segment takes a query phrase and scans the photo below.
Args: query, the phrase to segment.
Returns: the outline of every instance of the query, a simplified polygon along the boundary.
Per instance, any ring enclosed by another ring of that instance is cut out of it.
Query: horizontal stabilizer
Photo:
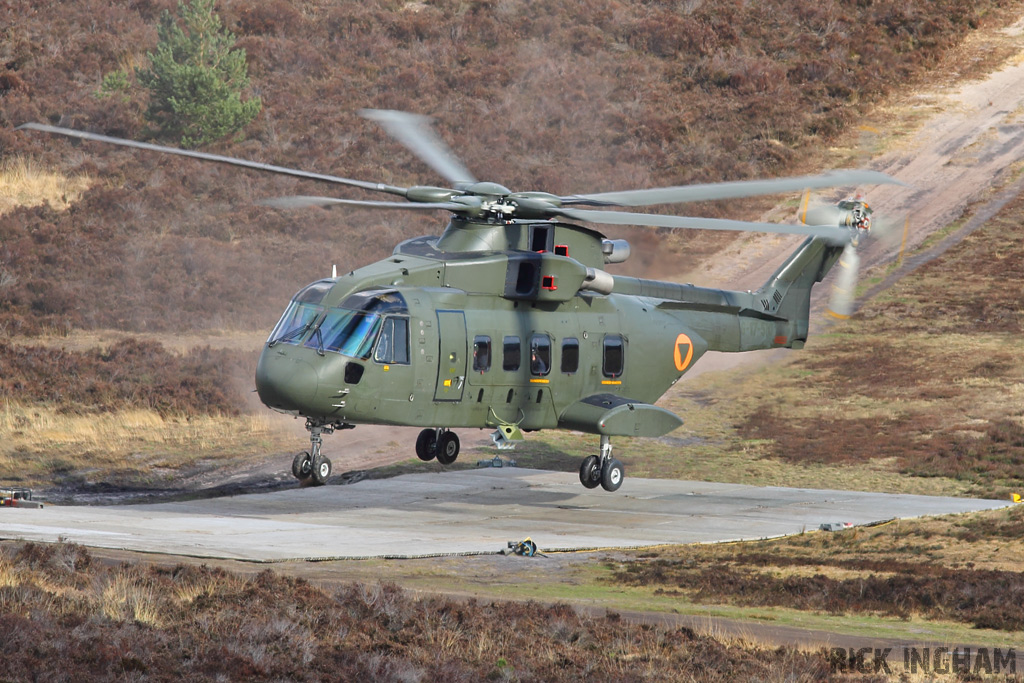
[[[632,436],[655,437],[669,433],[683,424],[682,419],[668,410],[649,404],[610,394],[597,394],[585,398],[570,405],[561,415],[558,427],[611,436]]]

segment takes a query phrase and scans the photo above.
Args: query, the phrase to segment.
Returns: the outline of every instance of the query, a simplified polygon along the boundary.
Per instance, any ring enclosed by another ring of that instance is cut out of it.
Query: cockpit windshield
[[[333,281],[326,280],[314,283],[302,289],[295,295],[281,318],[268,338],[268,344],[272,346],[278,343],[299,344],[304,335],[313,325],[325,308],[319,304],[334,285]]]
[[[407,313],[407,307],[404,298],[394,290],[373,289],[351,295],[343,301],[340,307],[328,310],[323,321],[310,338],[304,343],[307,347],[336,352],[348,356],[365,360],[370,356],[374,343],[381,328],[384,314]]]

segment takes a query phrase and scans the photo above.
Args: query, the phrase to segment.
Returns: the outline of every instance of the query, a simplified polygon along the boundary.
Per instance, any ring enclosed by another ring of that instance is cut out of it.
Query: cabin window
[[[566,373],[574,373],[578,371],[579,363],[579,343],[577,338],[567,338],[562,340],[561,372]]]
[[[408,318],[387,317],[383,323],[374,356],[375,362],[393,364],[409,364],[408,336]]]
[[[508,371],[518,371],[521,361],[521,351],[520,338],[517,336],[505,336],[503,346],[503,370]]]
[[[491,366],[491,340],[489,336],[478,335],[474,338],[473,351],[473,371],[481,373],[487,372]]]
[[[624,341],[622,337],[618,335],[607,335],[604,340],[603,349],[603,359],[602,370],[605,377],[614,378],[622,375],[624,368]]]
[[[541,376],[546,375],[550,372],[551,362],[551,343],[550,339],[547,335],[537,334],[531,337],[530,344],[530,369],[532,374]]]

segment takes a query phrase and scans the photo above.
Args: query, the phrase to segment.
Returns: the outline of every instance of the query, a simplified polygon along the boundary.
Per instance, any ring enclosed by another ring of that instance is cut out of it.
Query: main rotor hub
[[[512,194],[511,190],[497,183],[484,181],[473,183],[460,189],[466,194],[483,197],[498,198],[503,198]]]

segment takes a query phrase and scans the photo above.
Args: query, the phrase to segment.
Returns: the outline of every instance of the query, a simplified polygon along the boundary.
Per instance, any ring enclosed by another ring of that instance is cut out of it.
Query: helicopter
[[[448,212],[449,222],[440,236],[423,236],[400,242],[389,258],[303,286],[293,297],[263,347],[254,376],[259,399],[269,408],[305,419],[311,447],[295,456],[291,473],[302,482],[324,485],[332,474],[332,462],[322,452],[323,436],[366,423],[422,427],[413,448],[420,460],[452,465],[461,450],[456,428],[493,428],[492,439],[499,449],[512,448],[527,432],[545,429],[574,430],[599,436],[599,451],[582,459],[578,476],[583,487],[618,491],[625,477],[624,465],[613,455],[611,437],[659,437],[681,427],[683,419],[654,403],[709,351],[734,352],[803,347],[808,337],[811,289],[841,260],[856,267],[856,247],[871,230],[871,210],[860,196],[801,212],[795,225],[621,211],[617,209],[756,196],[824,188],[900,182],[882,172],[846,169],[815,176],[730,182],[561,196],[541,191],[514,191],[494,182],[476,180],[434,132],[427,117],[397,111],[363,110],[361,115],[375,121],[450,185],[398,187],[34,123],[19,128],[155,151],[393,195],[401,202],[316,196],[279,197],[261,202],[281,209],[346,206],[393,210]],[[807,237],[757,291],[734,291],[617,275],[603,269],[631,256],[627,241],[609,239],[586,223],[801,234]],[[849,310],[850,285],[832,310]]]

